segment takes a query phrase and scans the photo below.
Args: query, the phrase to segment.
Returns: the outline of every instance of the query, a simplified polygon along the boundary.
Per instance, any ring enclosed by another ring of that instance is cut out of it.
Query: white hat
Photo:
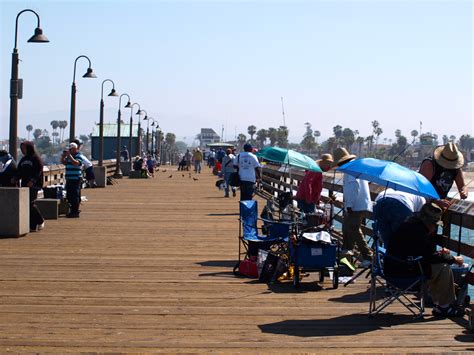
[[[70,143],[69,146],[70,149],[73,148],[77,149],[78,147],[79,146],[75,143]]]

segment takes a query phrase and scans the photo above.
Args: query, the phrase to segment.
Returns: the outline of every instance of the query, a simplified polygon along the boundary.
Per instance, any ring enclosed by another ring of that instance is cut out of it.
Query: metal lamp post
[[[141,156],[142,141],[141,143],[141,114],[145,112],[145,116],[144,120],[148,119],[147,118],[147,112],[144,110],[140,110],[136,113],[139,117],[138,126],[138,140],[137,147],[138,147],[137,151],[139,151]]]
[[[12,54],[12,62],[10,88],[10,120],[9,143],[9,151],[13,158],[17,161],[17,147],[18,125],[18,99],[22,99],[22,94],[23,80],[18,78],[19,72],[19,56],[17,46],[18,22],[20,15],[26,12],[31,12],[35,14],[37,18],[37,26],[34,35],[27,41],[31,43],[46,43],[50,41],[44,36],[41,28],[40,27],[40,19],[38,14],[34,11],[30,9],[26,9],[19,12],[16,17],[14,46]]]
[[[137,105],[138,107],[137,115],[140,111],[141,113],[140,106],[138,103],[133,103],[130,107],[131,111],[130,112],[130,124],[129,141],[129,145],[130,153],[129,151],[130,159],[131,160],[132,149],[133,137],[133,106]],[[138,150],[137,152],[137,156],[139,154]],[[138,133],[139,135],[139,132]]]
[[[158,122],[154,120],[154,119],[150,117],[149,120],[150,118],[153,122],[151,126],[152,126],[151,141],[151,151],[152,155],[155,155],[156,143],[156,133],[157,129],[159,126]],[[155,130],[153,133],[153,129],[155,126]],[[155,125],[156,123],[156,127]],[[154,143],[155,141],[155,145]]]
[[[117,122],[117,128],[116,149],[116,169],[114,175],[115,178],[122,178],[123,176],[121,169],[120,162],[120,157],[121,135],[121,102],[122,96],[126,96],[128,97],[128,101],[126,105],[123,107],[127,108],[131,108],[130,96],[125,93],[119,96],[119,104]]]
[[[104,104],[103,95],[104,83],[107,82],[111,82],[113,86],[111,92],[107,95],[117,97],[118,95],[115,90],[115,86],[114,82],[110,79],[106,79],[102,82],[101,89],[100,114],[99,129],[99,155],[98,164],[99,166],[103,166],[103,143],[104,145],[103,136],[103,126]]]
[[[76,86],[75,82],[76,68],[77,62],[80,58],[84,58],[88,60],[89,66],[86,73],[81,77],[86,78],[97,78],[93,71],[91,67],[91,62],[88,57],[84,55],[80,55],[75,59],[74,66],[73,79],[71,89],[71,95],[70,118],[70,128],[69,141],[71,142],[75,137],[75,122],[76,100]]]

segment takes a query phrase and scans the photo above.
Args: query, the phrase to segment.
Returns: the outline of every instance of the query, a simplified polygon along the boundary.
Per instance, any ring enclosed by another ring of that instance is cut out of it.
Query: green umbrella
[[[316,162],[311,158],[305,155],[295,151],[277,147],[265,147],[257,152],[257,156],[272,162],[283,164],[293,167],[309,170],[316,172],[322,172],[322,171]]]

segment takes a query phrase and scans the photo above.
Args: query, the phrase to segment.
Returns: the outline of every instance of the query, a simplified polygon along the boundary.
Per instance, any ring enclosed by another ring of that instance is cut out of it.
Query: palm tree
[[[456,139],[456,136],[452,135],[449,137],[450,141],[454,143]]]
[[[360,156],[362,152],[362,147],[364,143],[364,137],[360,136],[358,136],[355,141],[357,143],[358,147],[358,152]]]
[[[276,128],[270,127],[267,132],[268,132],[268,137],[270,141],[270,145],[273,146],[274,146],[278,139],[278,133]]]
[[[33,126],[30,124],[26,126],[26,130],[28,131],[28,140],[30,140],[30,133],[33,129]]]
[[[250,125],[248,128],[248,133],[250,136],[250,140],[253,141],[253,136],[256,134],[257,130],[255,125]]]
[[[415,142],[416,138],[418,135],[418,131],[416,130],[412,130],[411,133],[411,135],[413,138],[412,144]]]
[[[316,139],[316,141],[315,139],[316,143],[318,143],[318,139],[321,135],[321,132],[317,130],[316,129],[313,133],[313,134]]]
[[[446,145],[448,143],[449,139],[447,135],[443,135],[442,138],[443,144]]]
[[[267,130],[263,129],[261,129],[256,132],[257,136],[256,138],[259,143],[259,147],[262,148],[266,145],[265,144],[268,134]]]
[[[54,134],[59,126],[59,122],[56,120],[54,120],[50,122],[51,127],[52,125],[53,131],[53,137],[57,136],[58,135]],[[54,144],[54,140],[53,138],[53,142]]]
[[[38,139],[41,135],[43,132],[43,130],[38,128],[33,131],[33,136],[35,140],[39,140]]]
[[[69,123],[65,120],[61,121],[59,121],[59,125],[61,137],[61,142],[65,141],[64,140],[64,131],[68,124]]]

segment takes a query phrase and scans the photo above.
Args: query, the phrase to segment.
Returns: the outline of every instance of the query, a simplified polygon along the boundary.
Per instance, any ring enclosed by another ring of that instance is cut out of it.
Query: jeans
[[[253,182],[245,181],[241,181],[240,190],[240,199],[241,201],[248,200],[252,200],[255,188],[255,183]]]
[[[195,173],[200,173],[201,171],[201,161],[195,160],[194,163],[194,169]]]
[[[375,205],[373,210],[374,230],[382,239],[385,246],[387,246],[389,240],[393,234],[404,221],[414,213],[409,208],[399,201],[393,198],[386,197],[379,200]]]
[[[30,206],[29,211],[30,209],[30,229],[36,230],[37,226],[43,223],[44,219],[35,203],[36,198],[37,200],[38,190],[35,188],[29,188]]]
[[[78,214],[79,212],[80,198],[80,193],[81,181],[80,179],[78,180],[67,180],[66,183],[66,187],[67,199],[69,203],[70,207],[70,214]]]
[[[230,177],[232,173],[233,172],[225,172],[224,176],[225,184],[225,195],[228,196],[229,194],[229,186]],[[232,191],[235,192],[235,187],[231,187]]]

